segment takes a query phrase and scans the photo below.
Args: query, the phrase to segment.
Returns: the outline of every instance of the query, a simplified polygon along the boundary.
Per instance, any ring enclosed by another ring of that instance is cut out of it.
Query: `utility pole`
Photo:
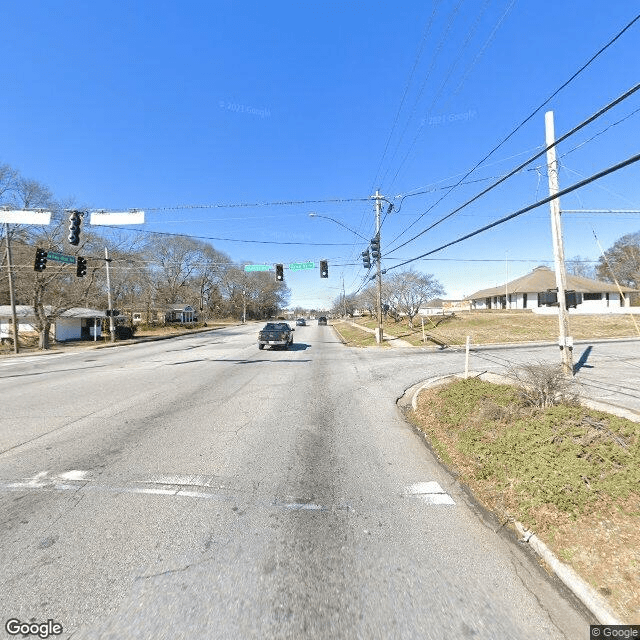
[[[10,245],[9,226],[5,221],[6,260],[7,259],[8,276],[11,310],[12,314],[13,330],[14,353],[19,354],[18,335],[18,327],[14,293],[13,282],[13,277],[12,258]]]
[[[343,296],[343,307],[344,317],[346,318],[347,316],[346,299],[344,281],[344,274],[342,277],[342,286],[343,292],[342,290]]]
[[[110,280],[110,260],[107,247],[105,247],[105,258],[106,272],[108,295],[109,320],[110,334],[110,340],[112,343],[115,342],[115,326],[114,322],[112,300]]]
[[[566,275],[559,198],[550,201],[551,222],[557,289],[559,330],[560,334],[559,343],[562,356],[563,372],[567,375],[573,375],[573,340],[570,336],[569,317],[566,302]],[[555,145],[547,151],[549,194],[554,195],[559,192],[557,163]],[[547,147],[555,142],[554,123],[553,112],[549,111],[545,113],[545,142]]]
[[[381,262],[381,247],[380,247],[376,261],[377,265],[377,319],[376,342],[379,344],[383,342],[382,304],[382,285]],[[376,204],[376,236],[379,243],[380,239],[380,223],[381,203],[382,197],[377,189],[375,194]]]
[[[246,322],[246,288],[247,287],[243,286],[243,316],[242,323],[245,324]]]
[[[510,308],[509,300],[508,283],[509,278],[508,269],[508,249],[505,253],[505,277],[506,275],[505,282],[505,310]]]

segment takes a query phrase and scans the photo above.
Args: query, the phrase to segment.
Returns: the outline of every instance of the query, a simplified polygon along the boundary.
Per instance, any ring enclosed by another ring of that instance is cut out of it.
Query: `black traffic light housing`
[[[34,271],[38,272],[42,272],[46,268],[47,258],[48,252],[40,248],[37,248],[36,253],[34,265]]]
[[[371,265],[369,249],[365,250],[367,251],[362,252],[363,266],[366,269],[370,269]]]
[[[79,244],[80,238],[81,214],[77,211],[72,211],[69,220],[69,231],[68,240],[70,244],[76,246]]]
[[[377,260],[380,256],[380,238],[378,233],[374,238],[371,239],[371,257]]]
[[[326,260],[321,260],[320,263],[320,277],[323,278],[328,278],[328,261]]]
[[[278,282],[282,282],[284,279],[284,269],[283,264],[276,264],[275,267],[275,280]]]
[[[87,271],[87,262],[85,258],[78,256],[76,262],[76,273],[77,277],[82,277],[86,275]]]

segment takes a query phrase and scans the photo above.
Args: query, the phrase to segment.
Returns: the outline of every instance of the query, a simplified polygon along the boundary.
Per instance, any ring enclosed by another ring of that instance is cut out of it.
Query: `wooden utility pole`
[[[377,264],[377,317],[376,342],[379,344],[383,342],[382,304],[382,285],[381,262],[381,247],[380,245],[376,262]],[[376,201],[376,237],[380,243],[380,224],[381,203],[382,197],[378,189],[376,191],[375,197]]]
[[[573,375],[573,340],[570,336],[569,317],[566,302],[566,275],[561,220],[560,204],[558,197],[550,201],[551,221],[551,227],[553,243],[557,291],[559,330],[559,344],[562,356],[563,371],[567,375]],[[559,192],[557,164],[555,146],[547,150],[549,194],[554,195]],[[545,138],[546,146],[552,145],[555,141],[553,111],[545,113]]]
[[[5,231],[6,255],[8,274],[8,279],[10,298],[10,302],[12,314],[13,331],[14,353],[19,354],[19,344],[18,340],[19,328],[17,322],[17,317],[14,292],[13,283],[13,274],[12,257],[10,244],[9,225],[5,221]]]
[[[109,317],[110,339],[111,343],[115,342],[115,325],[114,321],[112,300],[110,278],[110,260],[107,247],[105,247],[105,263],[106,269],[107,289],[108,297]]]

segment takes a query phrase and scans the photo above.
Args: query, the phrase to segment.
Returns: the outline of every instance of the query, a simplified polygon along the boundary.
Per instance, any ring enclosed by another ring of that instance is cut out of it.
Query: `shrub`
[[[572,380],[563,374],[562,365],[553,365],[545,363],[526,364],[518,369],[511,369],[510,374],[515,379],[517,392],[522,403],[526,406],[545,408],[562,404],[573,405],[577,404],[577,395],[572,389]]]

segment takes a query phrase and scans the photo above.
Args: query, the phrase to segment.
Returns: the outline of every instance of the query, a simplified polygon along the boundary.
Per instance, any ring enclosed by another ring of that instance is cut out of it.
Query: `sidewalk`
[[[390,346],[402,348],[413,348],[415,347],[406,341],[391,335],[383,333],[383,337],[384,341],[389,343]],[[352,326],[356,328],[364,331],[368,333],[375,334],[376,330],[375,329],[371,329],[355,322],[354,322],[345,319],[341,321]]]

